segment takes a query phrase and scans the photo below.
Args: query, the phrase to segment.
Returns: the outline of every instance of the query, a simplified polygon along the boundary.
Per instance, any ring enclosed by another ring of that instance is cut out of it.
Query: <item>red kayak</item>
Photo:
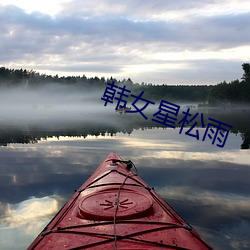
[[[174,211],[172,207],[165,202],[159,195],[138,176],[131,161],[125,161],[115,153],[110,153],[93,174],[76,192],[32,243],[28,249],[104,249],[121,249],[125,250],[140,249],[190,249],[194,250],[199,249],[212,249],[189,224]]]

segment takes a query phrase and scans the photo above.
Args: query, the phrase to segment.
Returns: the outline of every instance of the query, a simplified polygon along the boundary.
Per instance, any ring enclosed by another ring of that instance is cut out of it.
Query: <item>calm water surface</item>
[[[230,133],[224,148],[219,148],[208,140],[204,141],[193,138],[184,134],[188,128],[184,128],[183,133],[179,135],[179,130],[161,127],[154,127],[155,123],[145,124],[136,120],[117,115],[108,126],[106,122],[77,122],[71,125],[39,126],[32,124],[28,126],[21,122],[16,126],[7,125],[2,122],[1,128],[0,169],[0,237],[1,249],[25,249],[78,187],[87,179],[105,157],[112,151],[117,152],[122,158],[132,160],[136,166],[141,177],[151,186],[180,214],[216,249],[250,249],[250,149],[240,149],[248,137],[249,123],[222,112],[220,120],[229,119],[227,123],[232,125],[233,121],[237,124]],[[91,115],[95,121],[100,121],[100,117],[96,115]],[[199,128],[199,132],[203,134],[206,128]],[[126,118],[127,126],[123,124]]]

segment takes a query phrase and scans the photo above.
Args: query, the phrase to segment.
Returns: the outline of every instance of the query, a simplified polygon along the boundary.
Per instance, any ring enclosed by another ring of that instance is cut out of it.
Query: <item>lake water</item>
[[[25,249],[79,186],[87,179],[100,163],[111,151],[115,151],[123,158],[132,160],[136,166],[141,177],[151,186],[211,244],[216,249],[250,249],[250,152],[249,148],[250,132],[250,110],[199,110],[204,113],[205,125],[208,121],[208,117],[216,119],[233,126],[224,147],[220,148],[208,138],[202,142],[202,136],[207,129],[197,125],[200,136],[199,140],[185,134],[187,127],[179,134],[180,128],[168,128],[149,119],[145,120],[138,114],[120,115],[116,113],[109,114],[95,113],[75,114],[77,119],[67,112],[60,119],[52,114],[27,120],[20,118],[6,117],[0,121],[0,191],[0,239],[1,249]]]

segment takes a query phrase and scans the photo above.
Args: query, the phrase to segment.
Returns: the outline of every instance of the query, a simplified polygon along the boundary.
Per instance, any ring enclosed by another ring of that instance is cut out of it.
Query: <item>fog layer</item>
[[[91,91],[59,85],[52,85],[52,86],[36,89],[20,88],[0,90],[0,123],[9,122],[34,122],[38,121],[39,122],[47,120],[52,121],[77,119],[84,120],[85,118],[89,120],[86,116],[89,116],[93,114],[99,114],[104,117],[112,108],[110,105],[105,107],[101,98],[103,94],[102,91]]]

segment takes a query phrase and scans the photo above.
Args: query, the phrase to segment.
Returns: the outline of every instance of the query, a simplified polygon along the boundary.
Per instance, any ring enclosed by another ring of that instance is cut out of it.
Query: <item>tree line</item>
[[[144,90],[144,98],[154,101],[164,100],[171,101],[198,102],[202,105],[208,105],[213,106],[242,103],[250,103],[250,64],[247,63],[242,64],[243,74],[242,78],[228,82],[224,81],[215,85],[168,85],[170,84],[154,85],[151,83],[134,83],[130,78],[121,80],[111,77],[106,79],[103,77],[91,77],[89,78],[84,75],[80,76],[64,76],[60,77],[57,75],[54,76],[45,74],[41,74],[33,70],[19,69],[11,69],[3,67],[0,67],[0,87],[12,87],[35,88],[45,86],[52,84],[63,84],[69,86],[81,88],[88,90],[95,89],[102,91],[105,90],[107,82],[115,82],[115,85],[120,87],[125,85],[127,89],[131,91],[131,94],[138,95]]]
[[[222,102],[241,103],[250,103],[250,65],[249,63],[245,63],[241,65],[244,72],[242,77],[241,80],[236,80],[232,81],[229,83],[225,82],[225,81],[221,83],[216,85],[213,87],[209,97],[209,103],[218,104]]]

